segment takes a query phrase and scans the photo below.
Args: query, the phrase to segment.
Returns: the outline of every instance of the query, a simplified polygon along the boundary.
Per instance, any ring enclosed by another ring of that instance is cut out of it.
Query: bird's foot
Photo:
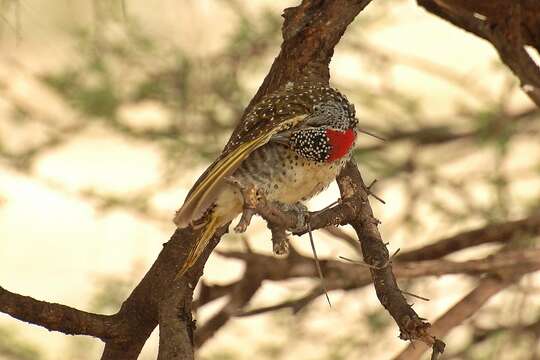
[[[270,223],[268,223],[268,227],[272,234],[273,253],[276,255],[289,255],[289,239],[285,229],[281,226]]]
[[[234,231],[237,233],[244,233],[247,229],[251,221],[251,219],[256,212],[255,209],[245,207],[242,212],[241,218],[240,219],[237,225],[235,226]]]
[[[234,231],[238,233],[242,233],[246,231],[250,223],[253,216],[257,213],[256,208],[259,201],[261,201],[261,196],[257,188],[253,185],[246,186],[235,180],[228,180],[232,183],[238,187],[242,195],[244,201],[242,213],[241,218],[236,226],[235,225]]]
[[[287,230],[294,232],[298,229],[302,229],[306,227],[307,207],[299,202],[292,204],[288,204],[276,201],[269,203],[271,208],[274,208],[278,213],[287,214],[293,214],[297,220],[297,222],[293,228],[288,228],[276,222],[276,223],[269,222],[268,226],[272,233],[273,252],[277,255],[285,255],[289,253],[289,239],[287,235]]]
[[[297,221],[294,227],[287,229],[293,233],[305,231],[309,220],[309,213],[308,209],[302,202],[297,202],[293,204],[287,204],[287,210],[285,211],[293,212],[296,216]]]

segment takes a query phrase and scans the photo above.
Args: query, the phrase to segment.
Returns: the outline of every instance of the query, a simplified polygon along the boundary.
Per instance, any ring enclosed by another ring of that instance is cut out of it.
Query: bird
[[[180,277],[195,264],[217,229],[233,220],[243,209],[242,189],[252,186],[270,202],[291,206],[300,205],[329,186],[350,158],[358,132],[354,105],[348,101],[347,97],[326,82],[289,82],[278,90],[265,96],[249,110],[244,119],[234,131],[223,152],[198,179],[188,194],[183,204],[174,217],[174,222],[178,228],[192,227],[200,230],[198,237],[190,248],[187,256],[178,273]]]

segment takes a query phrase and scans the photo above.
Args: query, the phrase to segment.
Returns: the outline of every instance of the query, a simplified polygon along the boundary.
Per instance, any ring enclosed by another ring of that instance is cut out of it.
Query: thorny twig
[[[355,164],[349,161],[338,178],[338,183],[341,193],[341,200],[337,206],[324,210],[308,214],[309,224],[305,230],[297,231],[300,215],[304,221],[304,213],[300,214],[292,209],[284,209],[269,203],[253,189],[244,192],[244,198],[247,203],[246,208],[253,209],[270,224],[272,228],[283,231],[275,233],[281,234],[287,229],[295,229],[296,234],[308,232],[313,229],[334,225],[350,223],[355,229],[361,242],[364,259],[370,270],[378,297],[382,303],[396,321],[401,331],[400,338],[407,340],[420,340],[431,346],[435,355],[444,348],[444,343],[430,334],[429,328],[430,324],[422,320],[405,300],[393,274],[391,260],[398,250],[391,257],[378,231],[377,226],[380,222],[374,217],[368,201],[369,189],[364,183]]]

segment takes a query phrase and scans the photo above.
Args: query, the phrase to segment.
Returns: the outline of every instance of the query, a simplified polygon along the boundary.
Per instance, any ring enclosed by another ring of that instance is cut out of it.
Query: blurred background
[[[114,313],[153,262],[174,229],[170,219],[198,175],[218,155],[280,48],[281,11],[299,1],[184,0],[151,2],[139,0],[0,0],[0,285],[14,292],[99,313]],[[372,2],[357,18],[340,43],[331,64],[332,82],[355,104],[362,127],[388,138],[385,143],[360,135],[355,156],[366,182],[378,179],[373,191],[387,202],[371,201],[383,235],[391,251],[405,250],[496,221],[516,220],[538,210],[540,202],[540,112],[520,90],[516,79],[503,67],[491,45],[422,11],[413,1],[379,1]],[[201,346],[200,359],[285,359],[390,359],[407,344],[397,338],[398,330],[369,287],[331,292],[332,308],[320,296],[294,315],[287,309],[256,316],[231,319]],[[538,335],[500,331],[477,341],[477,329],[506,327],[539,320],[540,306],[538,277],[531,275],[494,298],[464,326],[454,329],[446,339],[449,359],[539,359]],[[56,333],[0,315],[0,359],[97,359],[102,349],[101,341]],[[401,286],[432,301],[413,300],[416,312],[433,321],[474,287],[475,279],[461,274],[400,281]],[[265,282],[249,304],[249,309],[276,304],[306,295],[318,280],[297,278],[281,282]],[[226,234],[218,248],[222,251],[250,249],[271,255],[271,239],[263,221],[255,221],[245,236]],[[243,275],[244,263],[213,254],[206,266],[204,283],[223,286]],[[320,231],[315,234],[320,258],[359,257],[354,248],[341,239]],[[222,297],[198,309],[197,320],[199,327],[227,302]],[[465,260],[490,255],[497,246],[487,245],[454,255],[454,259]],[[309,203],[312,210],[326,206],[339,196],[335,185]],[[157,347],[157,334],[153,334],[140,358],[154,359]],[[302,236],[291,243],[301,253],[310,256],[309,242]]]

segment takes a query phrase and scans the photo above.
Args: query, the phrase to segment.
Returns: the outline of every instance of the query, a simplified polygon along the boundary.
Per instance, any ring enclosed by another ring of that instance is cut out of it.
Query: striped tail
[[[176,278],[180,278],[194,265],[201,255],[207,246],[209,244],[210,240],[221,224],[222,218],[221,216],[217,215],[213,212],[208,216],[210,217],[206,224],[200,233],[200,235],[195,242],[189,251],[188,255],[185,260],[179,272],[177,273]]]

